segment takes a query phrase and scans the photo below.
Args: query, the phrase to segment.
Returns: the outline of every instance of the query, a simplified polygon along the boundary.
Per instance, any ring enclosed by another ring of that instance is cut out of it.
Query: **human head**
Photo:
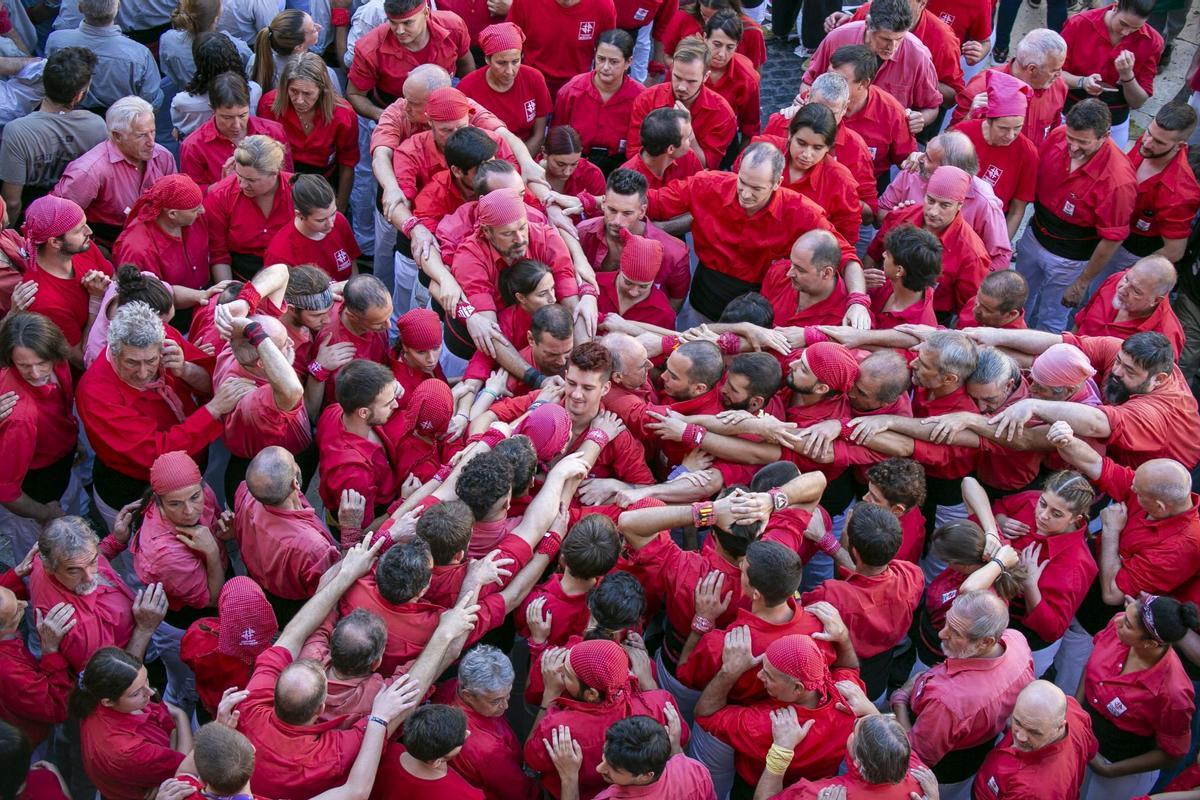
[[[0,324],[0,367],[13,368],[22,379],[31,386],[38,387],[47,385],[56,367],[66,362],[70,350],[59,327],[43,315],[31,312],[16,312],[8,315]]]
[[[387,330],[393,309],[391,294],[381,280],[373,275],[361,274],[351,277],[346,283],[343,290],[343,322],[354,332],[360,334],[367,332],[382,332]]]
[[[670,740],[663,725],[653,718],[642,715],[634,715],[620,720],[606,729],[603,750],[603,757],[596,770],[607,783],[618,786],[645,786],[655,783],[663,773],[672,751]]]
[[[607,638],[620,641],[620,634],[628,629],[640,627],[646,612],[646,594],[641,584],[630,572],[614,571],[607,574],[588,592],[587,603],[591,618],[584,638]]]
[[[1121,39],[1133,34],[1145,26],[1154,9],[1154,0],[1119,0],[1104,15],[1105,22],[1111,34]]]
[[[272,110],[276,118],[282,118],[290,107],[298,113],[305,114],[313,111],[327,123],[331,122],[337,98],[337,92],[330,79],[325,63],[316,53],[302,52],[290,57],[287,61],[281,74]]]
[[[191,79],[184,88],[188,93],[203,94],[212,90],[220,77],[233,75],[241,78],[247,92],[247,101],[242,105],[249,106],[248,85],[244,66],[239,52],[229,37],[218,31],[208,31],[198,34],[192,41],[192,54],[196,69]],[[215,109],[223,105],[230,105],[225,97],[220,104],[210,96],[210,106]]]
[[[608,348],[612,361],[612,381],[627,389],[639,389],[645,384],[651,364],[645,347],[634,337],[620,333],[610,333],[601,338],[601,342]]]
[[[612,520],[601,514],[588,514],[571,527],[560,548],[560,557],[565,568],[573,577],[586,580],[605,576],[616,565],[622,541]]]
[[[575,699],[593,703],[603,702],[607,698],[623,690],[630,680],[628,656],[619,644],[607,639],[592,639],[577,644],[571,648],[561,673],[567,693]]]
[[[198,524],[206,506],[203,478],[195,462],[184,450],[161,453],[150,466],[150,490],[160,513],[165,520],[176,527],[188,527]]]
[[[706,341],[684,342],[667,358],[662,377],[664,394],[676,400],[687,400],[701,395],[715,387],[724,374],[724,364],[720,350],[715,344]]]
[[[108,26],[114,22],[119,6],[119,0],[79,0],[78,10],[83,19],[87,24],[98,27]]]
[[[1018,694],[1010,720],[1010,729],[1014,746],[1021,752],[1034,752],[1059,740],[1065,735],[1068,705],[1066,696],[1060,688],[1045,680],[1035,680],[1029,684]]]
[[[259,30],[255,40],[255,66],[252,79],[262,87],[264,92],[274,88],[276,72],[275,59],[288,58],[307,49],[316,43],[321,28],[309,15],[300,9],[290,8],[279,12],[266,27]]]
[[[847,758],[853,762],[864,782],[873,785],[891,785],[900,783],[909,773],[911,747],[907,733],[893,716],[871,715],[857,719],[853,732],[847,740]]]
[[[924,228],[932,232],[939,233],[945,230],[957,218],[965,200],[970,186],[970,175],[955,166],[944,165],[933,171],[927,186],[924,201]]]
[[[510,264],[526,257],[529,244],[529,236],[527,216],[523,198],[515,189],[500,189],[482,195],[478,202],[478,222],[489,244]]]
[[[816,343],[805,348],[800,357],[792,362],[785,379],[788,386],[795,394],[809,397],[832,396],[848,392],[856,380],[858,373],[857,361],[847,347],[835,342],[828,341]]]
[[[356,358],[337,372],[336,399],[346,417],[360,420],[370,427],[382,426],[390,419],[398,407],[398,400],[404,391],[388,368],[374,362]]]
[[[787,274],[791,287],[803,296],[819,300],[828,297],[836,286],[842,254],[836,238],[831,232],[821,229],[815,229],[801,235],[792,246],[789,257],[790,263]]]
[[[1018,42],[1012,64],[1012,74],[1028,83],[1035,90],[1045,89],[1060,77],[1067,53],[1067,44],[1059,33],[1046,28],[1039,28],[1030,31]]]
[[[433,562],[428,544],[422,538],[415,538],[406,543],[399,544],[387,550],[376,564],[375,576],[380,595],[387,601],[394,604],[401,604],[416,600],[427,590],[431,579]]]
[[[490,25],[480,31],[478,38],[488,69],[488,74],[498,85],[508,87],[514,83],[521,65],[523,45],[525,36],[520,27],[513,23],[505,22]]]
[[[633,37],[625,31],[617,28],[602,32],[597,39],[594,62],[594,68],[597,79],[607,86],[620,85],[632,62],[635,43]]]
[[[388,632],[383,619],[376,614],[362,608],[357,608],[336,622],[329,641],[331,666],[342,678],[364,677],[370,675],[380,664],[387,644]]]
[[[633,303],[639,303],[647,299],[655,289],[655,284],[661,270],[663,261],[663,245],[660,241],[637,235],[626,228],[620,230],[619,237],[623,246],[619,261],[619,269],[615,284],[619,299]]]
[[[973,312],[977,324],[982,327],[1005,327],[1021,316],[1028,296],[1028,284],[1022,275],[1015,270],[998,270],[988,274],[982,281],[975,297]]]
[[[468,734],[466,716],[460,708],[439,704],[428,704],[417,709],[405,723],[402,739],[405,750],[414,758],[429,765],[440,764],[454,757],[461,750]]]
[[[928,177],[942,165],[956,167],[971,176],[977,175],[979,170],[978,155],[970,138],[958,131],[947,131],[932,139],[927,149],[926,168]]]
[[[656,157],[666,154],[671,161],[684,157],[689,151],[692,128],[691,116],[684,110],[672,106],[652,110],[642,121],[640,132],[643,150],[649,156]]]
[[[156,221],[165,227],[182,229],[191,225],[204,213],[202,190],[192,177],[183,172],[160,176],[131,206],[126,223],[127,227],[137,222],[145,223]]]
[[[296,325],[305,327],[312,333],[319,333],[329,323],[332,312],[333,300],[330,288],[331,280],[327,273],[312,265],[301,265],[291,269],[285,294],[285,299],[288,305],[288,315],[292,316]]]
[[[945,624],[939,633],[942,649],[948,658],[963,659],[981,657],[991,650],[999,641],[1009,623],[1009,614],[1006,602],[997,595],[987,590],[959,592],[946,615]]]
[[[933,232],[905,223],[895,227],[884,236],[883,270],[887,279],[897,282],[910,291],[923,291],[936,285],[942,270],[942,244]]]
[[[498,287],[506,305],[520,305],[530,316],[539,309],[556,302],[553,274],[547,265],[534,259],[521,259],[499,274]]]
[[[429,309],[416,307],[397,318],[396,325],[399,333],[396,348],[401,360],[411,368],[429,376],[433,376],[437,367],[442,347],[442,327],[440,319],[436,313]]]
[[[501,516],[507,509],[511,499],[513,476],[511,464],[501,456],[489,451],[475,455],[464,465],[457,482],[457,495],[470,509],[476,521],[488,521]]]
[[[1139,153],[1143,159],[1160,159],[1164,161],[1173,157],[1189,139],[1197,125],[1197,112],[1184,102],[1168,102],[1160,109],[1139,141]]]
[[[560,376],[565,373],[568,358],[573,347],[573,319],[570,312],[562,305],[554,304],[541,307],[532,315],[528,341],[534,366],[546,376]]]
[[[1022,382],[1020,367],[1012,357],[994,347],[983,346],[978,348],[976,367],[967,378],[965,383],[966,391],[984,416],[997,413]]]
[[[446,140],[443,152],[452,177],[461,194],[466,198],[473,196],[476,171],[479,165],[495,157],[497,149],[496,143],[481,129],[469,125],[453,132]]]
[[[217,650],[222,654],[239,660],[250,665],[258,655],[269,647],[278,632],[278,623],[273,610],[260,586],[253,579],[243,576],[237,576],[226,581],[220,592],[217,605],[219,625]]]
[[[1148,461],[1139,466],[1135,472],[1132,490],[1137,497],[1139,503],[1151,519],[1160,519],[1190,511],[1193,506],[1189,473],[1179,462],[1172,459],[1161,458]]]
[[[165,323],[172,317],[174,308],[172,294],[160,279],[152,273],[141,271],[136,265],[127,263],[118,266],[115,276],[116,294],[116,309],[131,302],[142,302],[154,310]]]
[[[937,331],[916,348],[917,355],[910,364],[913,384],[939,396],[950,393],[963,385],[977,365],[978,350],[974,342],[958,331]]]
[[[858,377],[846,395],[850,405],[857,412],[877,411],[891,405],[911,389],[910,375],[903,356],[890,348],[870,353],[859,365]]]
[[[555,179],[566,180],[572,175],[582,159],[583,145],[579,133],[571,125],[555,125],[548,130],[542,149],[546,156],[545,164],[547,175]]]
[[[495,444],[492,451],[509,461],[513,469],[513,483],[512,496],[517,497],[526,494],[529,490],[539,463],[538,453],[530,436],[523,434],[515,434]],[[564,448],[560,447],[559,452]]]
[[[704,39],[709,51],[710,67],[719,70],[725,70],[732,60],[743,35],[743,27],[739,14],[732,9],[722,9],[715,12],[704,24]]]
[[[987,98],[982,129],[984,138],[990,145],[1004,147],[1012,145],[1023,130],[1029,99],[1034,92],[1023,80],[998,70],[990,70],[985,73],[985,86]]]
[[[214,77],[209,87],[208,94],[210,105],[213,110],[213,121],[219,135],[235,143],[239,142],[246,136],[250,114],[249,103],[249,87],[244,75],[234,72],[222,72]]]
[[[469,650],[460,660],[458,670],[458,696],[474,711],[486,717],[502,717],[507,710],[513,686],[515,675],[513,666],[507,655],[497,648],[489,645],[478,645]]]
[[[1168,596],[1149,595],[1143,592],[1138,598],[1126,597],[1124,614],[1117,619],[1116,630],[1119,640],[1124,645],[1144,651],[1160,649],[1182,640],[1188,632],[1200,629],[1200,612],[1194,603],[1182,603]]]
[[[405,113],[409,122],[415,126],[427,127],[426,107],[430,94],[438,89],[451,87],[452,79],[448,72],[438,64],[426,63],[414,67],[408,74],[402,86],[402,94],[406,101]]]
[[[165,335],[162,322],[158,314],[144,303],[135,301],[119,307],[111,320],[107,333],[107,341],[114,371],[121,380],[137,389],[141,389],[158,377],[160,371],[161,351]]]
[[[828,155],[835,143],[838,126],[832,111],[820,103],[808,103],[795,114],[790,122],[786,156],[792,166],[804,170],[812,169]]]
[[[1036,530],[1043,535],[1056,535],[1078,530],[1087,523],[1087,515],[1095,496],[1092,486],[1084,476],[1074,470],[1064,470],[1053,473],[1047,478],[1035,507]]]
[[[690,107],[703,90],[709,72],[710,52],[701,36],[687,36],[678,42],[670,64],[670,80],[674,97],[676,101]]]
[[[526,189],[524,181],[513,165],[504,159],[493,158],[480,164],[476,169],[474,184],[474,190],[477,198],[498,190],[509,190],[515,192],[520,196],[524,195]]]
[[[90,50],[80,47],[67,47],[56,51],[47,58],[43,70],[42,81],[46,97],[57,104],[71,108],[81,101],[88,90],[97,61],[97,56]]]
[[[848,81],[843,75],[836,72],[827,72],[815,77],[809,92],[809,102],[822,104],[833,113],[835,121],[840,125],[846,113],[850,99],[850,91]]]
[[[871,48],[865,45],[845,45],[835,50],[830,58],[829,71],[843,78],[847,85],[848,97],[850,105],[857,105],[864,102],[870,85],[874,81],[878,71],[880,62]]]
[[[522,435],[528,439],[538,461],[548,463],[561,454],[571,439],[572,419],[571,415],[562,405],[547,403],[533,410],[516,426],[515,433]]]
[[[738,202],[744,212],[752,215],[765,207],[781,184],[785,162],[783,154],[771,144],[766,142],[751,143],[743,152],[741,164],[737,172],[736,190]]]
[[[283,165],[285,152],[282,144],[266,135],[253,135],[243,138],[233,152],[234,170],[242,193],[249,198],[256,198],[273,193],[279,187],[279,174]]]
[[[153,697],[154,691],[149,683],[146,671],[139,660],[118,647],[104,647],[92,654],[75,684],[68,699],[68,705],[71,715],[81,720],[92,714],[101,706],[120,713],[131,714],[138,713],[148,705]]]
[[[608,393],[611,386],[612,359],[607,349],[598,342],[592,341],[578,345],[571,350],[565,375],[566,389],[563,399],[563,405],[577,419],[590,419],[600,412],[601,401]]]
[[[153,106],[138,96],[128,96],[119,99],[108,108],[105,114],[105,122],[111,140],[124,157],[136,164],[145,164],[155,155],[155,123]]]
[[[1096,372],[1089,359],[1081,350],[1073,345],[1062,342],[1052,346],[1035,358],[1030,371],[1030,393],[1033,397],[1052,400],[1070,400]]]
[[[762,352],[740,353],[732,358],[726,374],[726,380],[721,386],[721,398],[723,407],[727,410],[744,410],[756,414],[767,404],[779,389],[782,383],[782,370],[778,361],[773,355]]]
[[[767,607],[777,607],[793,596],[799,586],[803,565],[797,553],[777,542],[760,540],[749,543],[741,568],[743,595]]]
[[[193,37],[200,33],[212,30],[221,15],[222,9],[220,0],[181,0],[176,8],[171,14],[171,22],[174,29],[183,31]]]
[[[231,796],[247,789],[254,767],[255,748],[242,733],[217,722],[210,722],[199,728],[194,735],[193,756],[198,776],[212,793],[221,796]]]
[[[912,27],[914,20],[908,0],[885,0],[881,3],[873,2],[866,18],[866,28],[865,43],[880,60],[887,61],[895,57],[907,33]]]
[[[26,600],[18,599],[14,592],[7,588],[0,587],[0,636],[8,637],[17,634],[24,619],[26,610],[29,604]]]
[[[847,524],[848,537],[852,556],[863,564],[870,567],[884,567],[894,558],[899,551],[903,541],[902,529],[898,519],[889,509],[867,502],[855,505],[852,509]]]
[[[428,509],[418,518],[416,526],[416,536],[427,542],[435,566],[446,566],[462,560],[468,547],[476,518],[468,504],[459,500],[438,503]]]
[[[1119,312],[1123,311],[1135,319],[1149,316],[1171,292],[1175,285],[1177,276],[1174,265],[1165,257],[1157,255],[1150,255],[1139,260],[1121,274],[1112,303],[1113,308]]]
[[[912,508],[919,508],[924,504],[926,496],[926,477],[923,465],[913,459],[903,458],[890,458],[870,467],[867,471],[868,488],[862,499],[865,504],[872,504],[885,508],[898,518],[904,515]]]
[[[620,237],[622,229],[636,233],[645,231],[643,221],[646,217],[648,184],[644,176],[633,170],[620,168],[609,174],[601,207],[604,217],[606,234],[611,237]]]
[[[747,323],[766,328],[774,328],[774,310],[769,300],[759,292],[750,291],[737,296],[728,301],[717,322],[724,324]]]
[[[388,24],[397,42],[406,48],[412,50],[418,50],[428,30],[428,21],[431,13],[429,4],[424,0],[384,0],[384,10]]]
[[[961,574],[969,575],[990,560],[990,556],[985,555],[986,537],[980,526],[969,520],[957,520],[942,525],[934,530],[930,543],[930,552],[938,559],[947,563],[950,569]],[[1010,599],[1021,591],[1021,580],[1025,570],[1018,566],[1001,572],[991,587],[999,597]]]
[[[1134,395],[1151,393],[1164,384],[1172,373],[1174,366],[1174,349],[1167,337],[1155,331],[1142,331],[1131,336],[1125,340],[1115,359],[1103,389],[1106,401],[1111,404],[1121,404]]]
[[[815,701],[819,704],[829,699],[834,693],[833,683],[824,654],[812,638],[803,634],[790,634],[776,639],[769,644],[763,654],[761,666],[757,677],[772,700],[785,703],[796,704]]]
[[[1103,102],[1095,98],[1088,98],[1076,104],[1066,113],[1065,122],[1066,126],[1065,130],[1068,154],[1072,159],[1085,161],[1097,153],[1108,138],[1111,125],[1111,112]]]
[[[255,499],[267,506],[280,506],[302,488],[300,469],[292,453],[283,447],[269,446],[258,452],[248,465],[245,478],[248,490]]]

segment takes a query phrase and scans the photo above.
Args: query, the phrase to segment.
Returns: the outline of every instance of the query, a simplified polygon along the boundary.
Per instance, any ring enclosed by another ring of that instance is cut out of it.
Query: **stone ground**
[[[770,114],[790,104],[795,95],[803,70],[803,61],[793,53],[797,41],[768,39],[768,59],[763,69],[761,91],[762,111],[764,124]],[[1145,106],[1133,113],[1133,125],[1139,133],[1162,104],[1174,98],[1183,86],[1186,71],[1200,42],[1200,8],[1189,12],[1184,30],[1176,39],[1170,65],[1155,81],[1155,92]],[[1026,3],[1019,13],[1012,37],[1013,46],[1026,31],[1045,23],[1044,10],[1032,10]]]

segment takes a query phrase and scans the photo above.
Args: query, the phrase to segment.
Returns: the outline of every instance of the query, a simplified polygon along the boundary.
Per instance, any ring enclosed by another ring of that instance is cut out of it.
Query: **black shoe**
[[[1009,59],[1009,50],[996,47],[993,47],[991,53],[992,63],[998,66],[1007,63]]]

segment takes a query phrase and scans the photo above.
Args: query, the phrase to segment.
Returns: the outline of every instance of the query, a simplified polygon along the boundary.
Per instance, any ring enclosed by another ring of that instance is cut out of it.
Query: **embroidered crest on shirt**
[[[593,39],[596,26],[596,21],[582,21],[579,25],[578,41],[587,41]]]
[[[1120,699],[1114,697],[1106,706],[1107,710],[1114,716],[1118,717],[1124,714],[1127,708]]]
[[[939,19],[948,25],[952,25],[955,19],[955,15],[954,15],[944,11],[938,14]]]
[[[988,788],[994,795],[999,796],[999,787],[997,782],[995,776],[990,776],[986,784]]]
[[[1003,173],[1004,170],[995,165],[989,165],[983,176],[984,180],[994,187],[996,186]]]
[[[338,249],[334,255],[335,263],[339,271],[350,268],[351,262],[348,253],[345,249]]]
[[[535,119],[536,109],[536,100],[531,99],[524,102],[524,109],[526,122],[530,122]]]
[[[253,647],[259,644],[256,633],[253,628],[246,627],[241,633],[240,638],[240,644],[245,647]]]
[[[634,15],[634,20],[639,21],[645,20],[649,14],[649,9],[639,8]]]

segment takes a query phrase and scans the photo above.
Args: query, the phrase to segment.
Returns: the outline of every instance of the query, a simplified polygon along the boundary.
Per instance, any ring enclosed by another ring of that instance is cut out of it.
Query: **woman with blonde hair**
[[[192,53],[193,44],[200,34],[215,31],[222,12],[222,0],[179,0],[179,4],[171,15],[172,29],[165,32],[160,38],[158,51],[160,67],[164,77],[170,80],[177,90],[182,90],[191,80],[196,71],[196,64]],[[224,32],[220,32],[235,46],[244,68],[253,54],[246,44]]]
[[[320,175],[336,185],[337,207],[345,213],[353,183],[353,171],[359,159],[358,126],[356,114],[348,103],[336,94],[323,62],[315,53],[305,52],[292,57],[283,69],[278,87],[265,94],[259,103],[258,112],[261,117],[278,121],[284,128],[298,172]]]
[[[306,52],[317,44],[321,28],[306,12],[294,8],[282,11],[274,17],[269,25],[259,30],[255,40],[254,53],[250,64],[251,78],[267,91],[275,88],[285,65],[292,56]],[[338,86],[336,74],[329,70],[332,85]]]

